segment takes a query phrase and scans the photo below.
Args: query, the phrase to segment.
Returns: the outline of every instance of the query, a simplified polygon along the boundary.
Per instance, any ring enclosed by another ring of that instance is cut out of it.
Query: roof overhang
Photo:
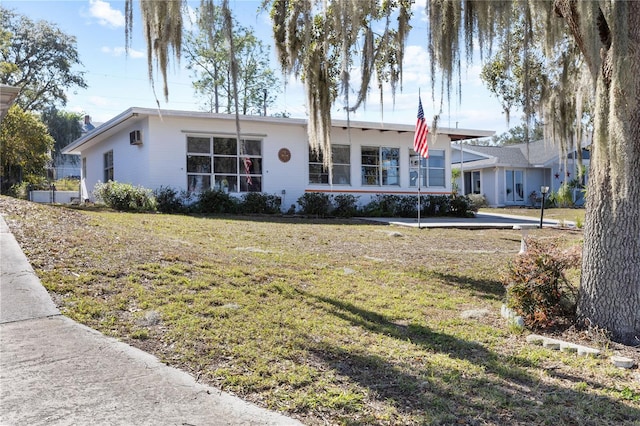
[[[0,122],[4,118],[8,111],[8,110],[15,100],[19,93],[20,89],[16,87],[3,84],[0,84]]]
[[[63,154],[78,154],[118,131],[120,125],[126,121],[134,120],[139,121],[149,117],[165,117],[215,119],[234,121],[236,116],[232,114],[218,114],[202,112],[169,110],[132,107],[73,142],[62,150]],[[415,125],[410,125],[338,120],[332,120],[332,126],[353,129],[360,129],[364,131],[391,131],[400,133],[415,132]],[[482,130],[438,128],[437,133],[447,135],[453,140],[459,140],[472,139],[492,136],[496,132]],[[286,118],[257,116],[242,116],[242,122],[258,122],[284,125],[307,126],[307,119]]]

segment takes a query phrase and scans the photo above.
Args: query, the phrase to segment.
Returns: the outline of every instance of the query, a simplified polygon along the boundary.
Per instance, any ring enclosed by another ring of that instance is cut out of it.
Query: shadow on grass
[[[487,422],[493,424],[521,424],[553,422],[559,424],[619,424],[636,421],[640,418],[640,408],[631,407],[617,400],[571,389],[571,383],[565,387],[541,381],[537,375],[526,369],[533,366],[524,358],[500,355],[478,343],[462,339],[415,324],[398,325],[379,313],[360,308],[350,303],[301,291],[300,293],[333,315],[365,330],[405,342],[409,341],[427,350],[470,363],[481,368],[484,373],[480,375],[465,371],[464,363],[454,367],[426,358],[422,360],[407,359],[400,361],[361,349],[340,346],[323,341],[309,341],[307,349],[316,357],[339,374],[347,377],[368,390],[369,398],[394,406],[398,413],[428,424],[479,424]],[[360,422],[341,419],[345,424],[365,424]]]
[[[504,298],[505,292],[504,286],[498,281],[490,279],[481,279],[460,275],[458,275],[433,271],[429,273],[431,277],[436,277],[442,281],[447,285],[453,286],[461,289],[468,290],[474,295],[482,298],[500,301]]]

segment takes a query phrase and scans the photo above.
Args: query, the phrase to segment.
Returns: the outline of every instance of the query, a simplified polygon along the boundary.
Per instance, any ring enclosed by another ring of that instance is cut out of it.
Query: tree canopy
[[[57,26],[46,21],[34,22],[25,16],[19,15],[10,10],[0,7],[0,82],[21,89],[15,102],[27,111],[41,111],[48,107],[59,105],[65,105],[67,100],[66,91],[72,88],[86,88],[87,86],[83,76],[85,72],[77,70],[81,65],[77,50],[75,37],[65,34]]]
[[[55,141],[51,151],[51,157],[54,165],[58,165],[64,162],[61,151],[65,147],[82,135],[82,128],[81,124],[82,114],[59,110],[54,107],[50,107],[41,113],[41,121],[47,126],[49,133]],[[80,158],[73,156],[69,156],[77,161]]]
[[[35,182],[45,174],[45,168],[51,159],[50,152],[54,144],[54,140],[49,134],[47,128],[34,113],[25,111],[18,105],[14,103],[10,108],[0,127],[0,168],[2,193],[6,193],[13,185],[23,181]]]
[[[188,68],[192,70],[196,79],[193,84],[196,91],[204,101],[204,109],[208,111],[229,113],[236,112],[232,85],[231,66],[224,28],[224,22],[220,7],[214,5],[207,14],[196,11],[198,16],[197,29],[186,34],[183,51],[188,61]],[[265,109],[274,102],[281,90],[277,77],[269,65],[269,47],[256,37],[253,30],[240,25],[233,18],[233,36],[238,68],[237,72],[239,112],[244,115],[249,114],[258,115],[263,114]]]

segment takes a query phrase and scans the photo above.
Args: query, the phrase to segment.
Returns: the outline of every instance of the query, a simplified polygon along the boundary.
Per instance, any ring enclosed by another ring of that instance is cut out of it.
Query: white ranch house
[[[93,199],[92,191],[96,183],[111,180],[156,189],[164,186],[195,193],[208,188],[219,189],[240,196],[245,192],[255,191],[282,197],[282,207],[285,211],[307,192],[358,195],[360,204],[364,204],[377,194],[417,194],[419,171],[422,178],[421,194],[451,194],[451,141],[491,136],[491,131],[440,128],[436,139],[431,132],[428,137],[430,158],[420,162],[413,150],[414,125],[334,121],[331,132],[333,164],[332,180],[322,166],[322,159],[309,151],[306,120],[257,116],[241,116],[241,143],[237,143],[234,115],[150,109],[133,107],[127,110],[75,141],[64,149],[63,153],[79,155],[81,160],[82,199]]]

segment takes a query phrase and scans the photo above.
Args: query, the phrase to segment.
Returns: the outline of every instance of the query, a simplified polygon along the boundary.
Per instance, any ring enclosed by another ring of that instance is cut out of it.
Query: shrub
[[[179,213],[184,212],[186,208],[183,197],[174,189],[169,187],[161,187],[153,192],[156,199],[158,212],[167,213]]]
[[[222,191],[209,189],[199,193],[196,206],[196,210],[201,213],[228,214],[234,214],[238,212],[240,204],[236,198]]]
[[[296,201],[300,205],[302,214],[323,217],[329,216],[332,209],[331,197],[329,195],[322,193],[306,193]]]
[[[417,215],[417,196],[405,196],[386,194],[379,194],[367,204],[363,208],[363,214],[367,216],[376,217],[412,217]]]
[[[151,190],[139,186],[111,181],[108,182],[95,184],[94,194],[98,200],[100,200],[109,207],[121,211],[154,211],[156,208],[156,201]]]
[[[477,211],[477,207],[475,207],[468,197],[464,196],[452,196],[449,200],[449,214],[453,216],[460,217],[473,217]]]
[[[421,202],[421,208],[423,216],[445,216],[449,214],[450,208],[450,197],[445,195],[431,195],[427,196],[424,196]]]
[[[480,208],[487,207],[488,205],[486,198],[484,194],[468,194],[467,197],[472,206],[472,210],[476,211]]]
[[[275,195],[269,195],[257,192],[250,192],[243,195],[240,209],[243,213],[252,214],[275,214],[280,213],[281,198]]]
[[[333,211],[333,215],[340,217],[351,217],[356,216],[358,212],[357,202],[359,197],[349,194],[339,194],[334,197],[333,200],[334,207]]]
[[[523,317],[526,326],[537,328],[543,328],[548,327],[572,320],[575,316],[577,299],[577,286],[566,277],[566,272],[572,269],[577,270],[580,265],[581,255],[579,246],[563,251],[554,243],[543,244],[532,240],[527,240],[527,252],[520,255],[509,264],[507,273],[503,280],[507,293],[507,305]]]

